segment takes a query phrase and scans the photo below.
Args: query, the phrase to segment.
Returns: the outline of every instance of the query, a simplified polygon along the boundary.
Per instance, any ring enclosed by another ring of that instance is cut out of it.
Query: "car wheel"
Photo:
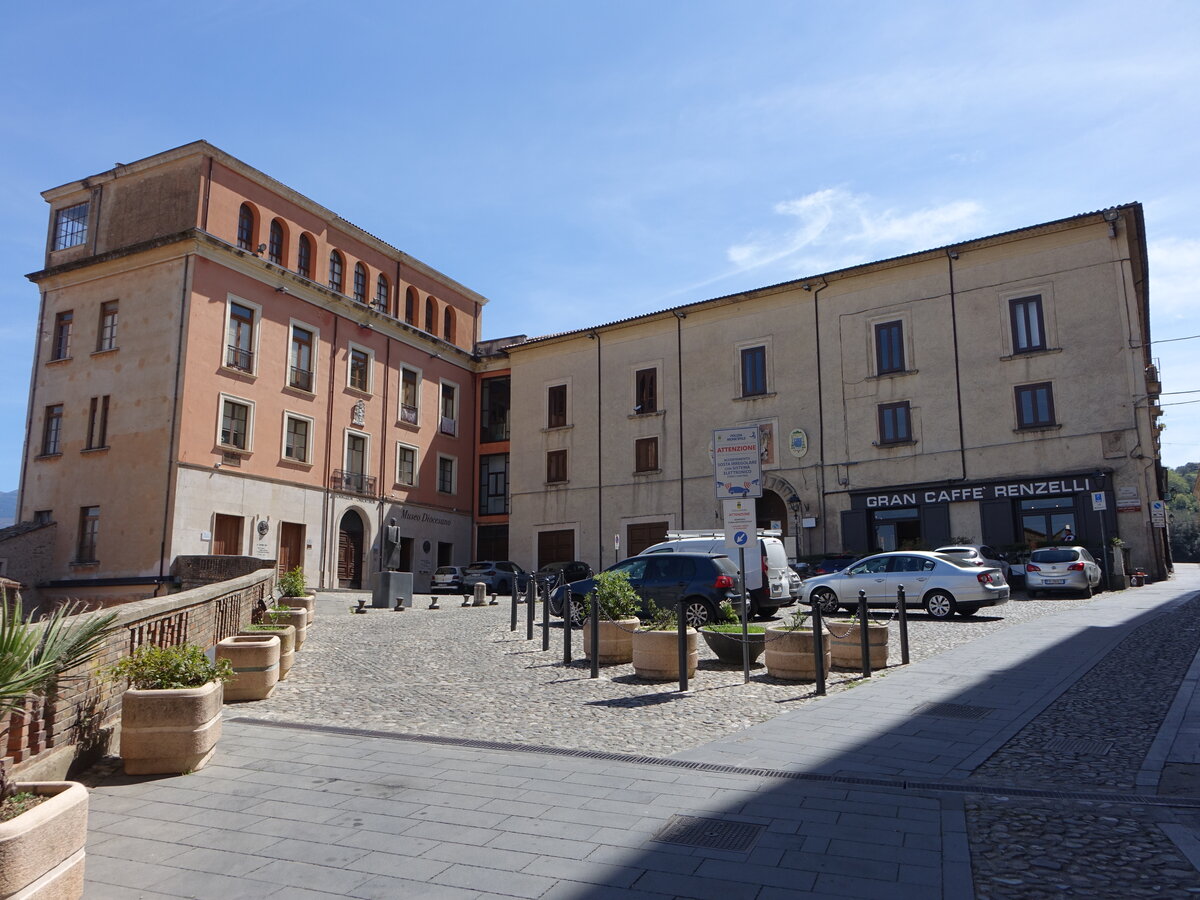
[[[706,601],[698,599],[685,600],[683,605],[685,626],[698,629],[707,624],[715,618],[715,612]]]
[[[953,615],[956,609],[956,602],[951,594],[943,590],[933,590],[925,597],[924,604],[927,613],[934,619],[943,620],[947,619]]]
[[[1040,594],[1036,591],[1029,588],[1026,592],[1028,599],[1036,599]]]
[[[1089,582],[1085,587],[1083,591],[1083,596],[1086,600],[1092,598],[1093,594],[1093,588]]]
[[[975,604],[961,604],[957,606],[957,613],[961,616],[967,617],[976,615],[980,610],[982,606]]]
[[[833,615],[837,613],[839,608],[839,602],[837,596],[831,589],[822,587],[814,590],[811,596],[818,604],[820,610],[823,615]]]
[[[572,626],[577,628],[581,627],[587,617],[586,604],[585,598],[582,595],[574,594],[571,597],[571,622]]]

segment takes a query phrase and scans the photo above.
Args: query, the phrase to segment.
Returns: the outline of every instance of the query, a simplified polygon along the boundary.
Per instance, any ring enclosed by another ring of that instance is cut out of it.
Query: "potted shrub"
[[[749,644],[749,659],[752,664],[761,656],[765,649],[765,625],[747,625],[746,633],[743,638],[742,625],[736,612],[729,601],[722,601],[715,621],[702,627],[700,633],[708,646],[722,663],[741,666],[743,662],[743,643]]]
[[[678,619],[675,610],[654,606],[649,620],[634,633],[632,640],[632,662],[636,676],[650,680],[675,680],[679,678]],[[689,677],[695,673],[698,660],[696,630],[690,627],[685,630],[687,669]]]
[[[267,699],[271,696],[280,677],[280,639],[274,634],[260,632],[258,633],[232,635],[220,641],[216,646],[215,654],[218,659],[227,659],[233,668],[234,677],[224,686],[224,702]]]
[[[305,576],[302,568],[298,566],[278,576],[277,584],[281,595],[277,604],[294,608],[303,608],[306,612],[307,624],[312,624],[315,610],[315,594],[308,592]]]
[[[280,642],[279,671],[279,680],[285,680],[294,662],[295,654],[295,640],[296,628],[290,624],[279,624],[262,622],[248,625],[239,633],[243,635],[260,635],[267,634],[276,636]]]
[[[301,607],[291,607],[281,598],[276,600],[274,605],[266,609],[262,614],[262,620],[263,624],[280,625],[291,625],[295,630],[294,650],[300,650],[307,638],[308,616],[307,611]]]
[[[0,760],[0,896],[79,898],[84,891],[84,860],[87,831],[88,792],[84,786],[76,782],[11,782]],[[0,722],[4,722],[31,695],[52,696],[63,673],[88,662],[102,650],[115,615],[106,615],[71,621],[80,608],[76,603],[61,607],[41,622],[25,623],[19,598],[10,604],[4,592],[0,590]]]
[[[786,624],[766,628],[765,664],[769,675],[785,680],[815,680],[817,671],[812,630],[803,627],[808,615],[798,609]],[[829,671],[831,660],[831,652],[829,642],[825,640],[821,662],[825,673]]]
[[[209,660],[202,648],[193,643],[168,647],[145,645],[109,668],[113,677],[129,680],[130,686],[123,694],[120,751],[126,774],[181,774],[201,769],[211,758],[220,735],[224,683],[234,676],[228,659]]]
[[[598,663],[606,665],[631,663],[633,657],[632,644],[633,633],[641,623],[636,614],[643,604],[640,597],[630,583],[628,572],[622,571],[602,572],[594,578],[595,590],[586,595],[583,606],[584,619],[582,624],[584,654],[590,659],[591,645],[591,602],[599,603],[598,654]]]

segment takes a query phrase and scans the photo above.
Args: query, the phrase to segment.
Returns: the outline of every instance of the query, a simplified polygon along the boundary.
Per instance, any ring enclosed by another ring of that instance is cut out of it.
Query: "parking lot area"
[[[636,677],[630,665],[603,667],[600,679],[592,680],[576,631],[573,664],[563,665],[561,622],[552,619],[549,651],[542,651],[541,607],[533,641],[526,640],[525,607],[520,605],[518,629],[510,632],[510,605],[506,597],[496,606],[462,607],[458,596],[441,596],[438,610],[428,609],[430,597],[419,595],[409,610],[370,609],[362,616],[350,612],[367,595],[341,592],[318,594],[317,616],[290,675],[269,700],[228,706],[228,714],[283,721],[563,747],[671,755],[803,706],[815,697],[812,683],[784,682],[767,675],[761,660],[752,667],[750,684],[743,683],[742,667],[722,665],[700,640],[700,663],[687,695],[679,695],[676,682],[647,682]],[[922,612],[909,613],[911,661],[918,662],[1007,626],[1043,618],[1096,601],[1074,598],[1026,600],[1020,591],[1014,601],[974,617],[935,621]],[[829,680],[829,691],[846,690],[861,681],[861,672],[833,672]],[[892,619],[889,666],[900,665],[898,623]],[[875,621],[886,621],[889,615],[873,611]],[[845,618],[833,619],[833,628],[844,627]],[[887,668],[874,677],[887,678]]]

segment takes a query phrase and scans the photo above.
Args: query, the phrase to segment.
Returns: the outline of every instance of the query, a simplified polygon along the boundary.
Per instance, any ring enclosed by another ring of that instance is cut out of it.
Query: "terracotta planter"
[[[301,608],[292,608],[289,614],[269,613],[275,624],[289,624],[295,629],[295,650],[301,649],[306,640],[308,619],[307,612]]]
[[[213,753],[220,734],[223,694],[222,683],[215,681],[198,688],[151,690],[127,689],[122,699],[120,753],[124,761],[124,772],[129,775],[184,773],[195,771],[206,765]]]
[[[722,663],[741,666],[743,662],[743,637],[740,631],[733,634],[702,629],[700,633],[708,646]],[[749,631],[746,636],[746,641],[749,645],[749,661],[754,664],[765,650],[765,632]]]
[[[295,627],[290,625],[259,626],[240,632],[244,635],[257,635],[272,634],[279,638],[280,642],[279,675],[279,680],[285,680],[294,662],[295,654]]]
[[[765,662],[768,674],[783,680],[815,680],[817,671],[813,649],[813,636],[811,630],[790,630],[778,627],[769,627],[766,632]],[[828,673],[831,661],[829,642],[825,641],[823,657],[823,670]]]
[[[74,782],[29,782],[16,784],[17,792],[29,792],[50,798],[10,821],[0,823],[0,897],[19,897],[23,900],[74,900],[83,896],[85,844],[87,835],[88,793],[84,785]]]
[[[856,623],[849,626],[849,632],[842,638],[827,632],[827,638],[831,651],[832,666],[836,668],[862,670],[862,658],[860,634],[860,625]],[[887,666],[889,628],[885,625],[869,624],[867,632],[869,661],[873,670]],[[833,625],[841,634],[843,626]]]
[[[293,608],[303,608],[306,612],[306,624],[311,624],[313,620],[315,612],[315,594],[308,594],[308,595],[297,597],[289,597],[287,596],[280,598],[279,603]]]
[[[262,700],[270,697],[279,679],[281,641],[273,634],[260,633],[248,635],[236,635],[224,639],[216,645],[216,657],[229,659],[234,668],[235,678],[224,686],[224,698],[226,702],[245,700]]]
[[[599,624],[598,645],[598,662],[602,665],[626,664],[631,662],[633,658],[632,641],[634,632],[640,624],[640,620],[636,618],[618,620],[601,620]],[[591,641],[591,618],[585,620],[582,629],[584,656],[590,659]]]
[[[632,663],[637,676],[649,680],[676,680],[680,677],[678,643],[678,631],[636,631],[632,637]],[[689,627],[686,631],[687,669],[689,677],[695,673],[698,661],[697,632]]]

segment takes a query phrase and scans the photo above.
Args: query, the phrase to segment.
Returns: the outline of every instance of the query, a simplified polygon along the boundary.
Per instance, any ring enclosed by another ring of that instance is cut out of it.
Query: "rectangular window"
[[[59,250],[83,244],[87,241],[87,232],[89,208],[89,203],[86,202],[56,211],[55,222],[54,249]]]
[[[658,451],[658,437],[636,439],[635,446],[635,472],[647,472],[659,470]]]
[[[548,390],[547,397],[547,428],[565,427],[567,423],[567,386],[564,384],[551,386]]]
[[[81,507],[80,513],[78,537],[76,552],[76,562],[83,563],[93,563],[97,561],[97,543],[100,508],[97,506]]]
[[[36,525],[43,525],[51,523],[53,520],[53,514],[52,510],[35,510],[33,516],[33,520]]]
[[[417,448],[403,444],[397,444],[397,459],[396,482],[401,485],[416,486],[417,462]]]
[[[503,376],[483,379],[480,388],[480,442],[509,441],[510,376]]]
[[[757,346],[741,349],[741,385],[743,397],[762,395],[767,393],[766,367],[766,346]]]
[[[235,302],[229,302],[228,317],[226,366],[246,372],[253,372],[254,360],[254,339],[255,311],[249,307]]]
[[[45,412],[41,456],[58,455],[61,451],[61,427],[64,408],[62,404],[55,404],[46,407]]]
[[[367,454],[368,440],[367,436],[350,432],[346,436],[345,463],[344,467],[347,473],[358,476],[364,476],[367,472]]]
[[[879,444],[888,444],[909,442],[913,441],[910,420],[910,405],[908,401],[895,403],[881,404],[878,408],[879,432]]]
[[[313,359],[314,335],[312,331],[292,325],[291,338],[289,377],[288,383],[290,387],[312,393],[314,374]]]
[[[488,454],[480,456],[480,496],[479,515],[503,515],[509,512],[508,480],[509,454]]]
[[[107,447],[107,426],[110,398],[109,394],[101,397],[93,397],[90,401],[88,435],[86,449],[97,449]]]
[[[97,339],[97,352],[115,349],[117,345],[118,301],[114,300],[101,303]]]
[[[220,440],[221,445],[243,451],[249,449],[249,436],[251,409],[248,404],[230,399],[222,399],[222,410]]]
[[[65,311],[56,314],[51,353],[51,360],[58,360],[70,358],[70,347],[73,324],[73,311]]]
[[[905,365],[902,320],[875,324],[876,375],[905,372]]]
[[[561,483],[568,481],[567,462],[567,450],[553,450],[546,453],[546,483]]]
[[[438,475],[437,490],[442,493],[450,494],[454,494],[456,489],[455,480],[455,461],[452,457],[438,456]]]
[[[1045,382],[1031,385],[1017,386],[1015,390],[1018,428],[1041,427],[1056,424],[1051,382]]]
[[[370,388],[370,373],[371,355],[368,351],[352,346],[349,351],[348,364],[348,386],[363,392],[368,392]]]
[[[450,435],[457,435],[457,391],[455,385],[444,382],[441,385],[440,416],[439,432]]]
[[[635,402],[634,413],[639,414],[653,413],[658,411],[657,378],[657,369],[651,368],[635,371]]]
[[[311,455],[312,420],[306,417],[285,413],[284,457],[289,460],[301,463],[310,463]]]
[[[407,368],[401,368],[400,417],[401,421],[410,425],[417,425],[419,421],[419,397],[420,373],[415,370]]]
[[[1041,295],[1035,295],[1010,300],[1010,312],[1013,341],[1013,352],[1018,353],[1046,349]]]

